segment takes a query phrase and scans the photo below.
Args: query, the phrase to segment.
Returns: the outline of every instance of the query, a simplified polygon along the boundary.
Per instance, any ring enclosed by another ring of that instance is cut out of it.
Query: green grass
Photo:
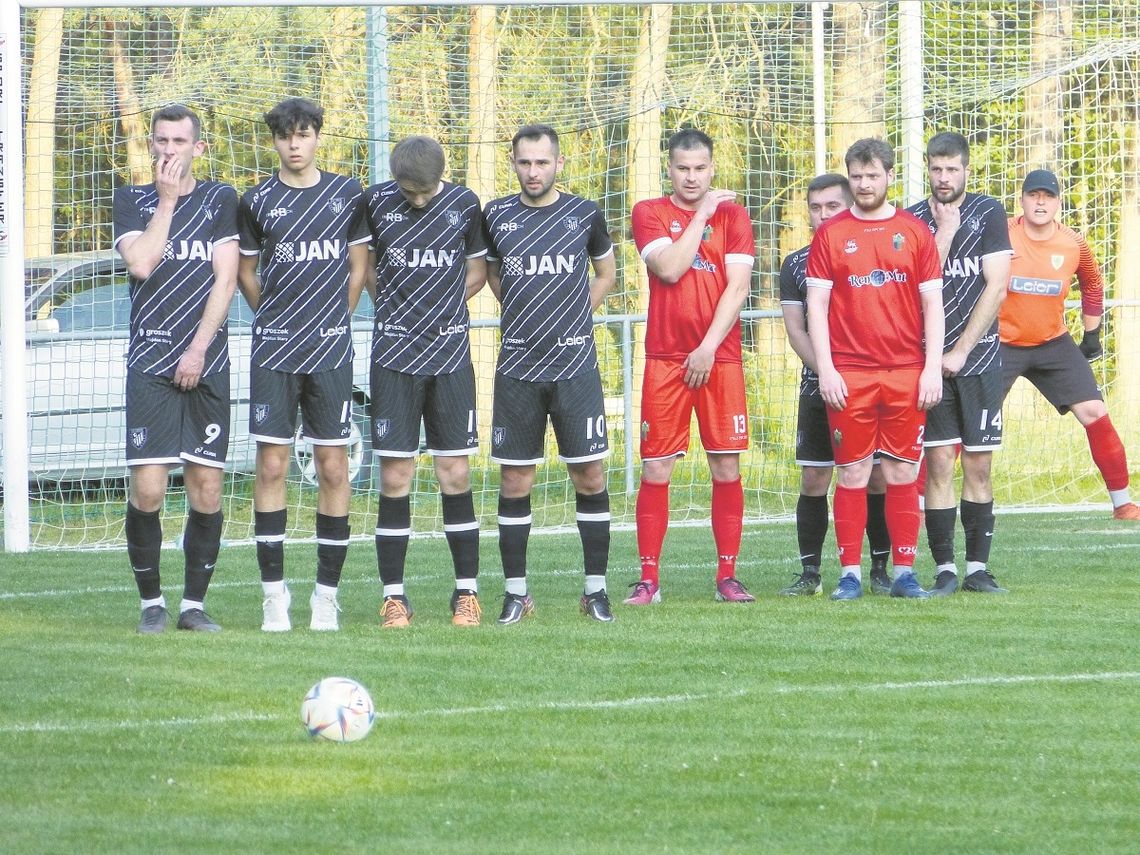
[[[747,528],[740,575],[761,599],[750,607],[715,603],[711,597],[711,538],[706,528],[673,528],[665,546],[663,604],[637,611],[616,604],[635,575],[633,534],[615,533],[610,583],[618,619],[612,626],[589,623],[577,613],[580,556],[575,536],[534,537],[530,548],[537,617],[516,627],[495,626],[502,588],[494,539],[483,541],[484,627],[460,631],[448,623],[449,555],[439,538],[412,542],[409,590],[418,614],[409,631],[380,633],[375,615],[379,596],[371,544],[354,542],[342,587],[342,632],[320,635],[307,629],[312,547],[288,547],[296,629],[288,635],[262,634],[255,556],[248,546],[225,549],[207,607],[226,628],[220,635],[136,636],[137,600],[122,552],[7,555],[0,571],[0,638],[4,687],[0,701],[0,852],[342,851],[489,852],[1135,852],[1140,835],[1140,660],[1137,641],[1139,528],[1096,514],[999,516],[994,574],[1014,592],[1004,598],[960,594],[944,601],[781,599],[774,594],[796,571],[794,527],[786,524]],[[368,686],[381,713],[369,738],[352,746],[310,741],[298,720],[301,697],[319,677],[349,675]],[[169,603],[177,608],[180,555],[164,552]],[[930,563],[923,546],[919,574],[929,583]]]

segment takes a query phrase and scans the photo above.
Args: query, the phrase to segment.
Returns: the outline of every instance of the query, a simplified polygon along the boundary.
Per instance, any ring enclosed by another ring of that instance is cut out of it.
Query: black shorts
[[[813,395],[800,395],[799,400],[795,453],[797,466],[821,467],[834,465],[834,456],[826,408],[821,395],[817,393]]]
[[[1020,347],[1002,344],[1000,349],[1003,367],[1003,400],[1018,377],[1023,376],[1032,383],[1061,414],[1067,413],[1071,405],[1092,400],[1103,400],[1090,366],[1071,336],[1066,333],[1040,345],[1031,347]]]
[[[539,464],[544,458],[544,444],[548,414],[556,437],[560,459],[567,463],[582,463],[605,458],[609,451],[600,374],[596,370],[584,372],[570,379],[548,382],[529,382],[496,374],[494,393],[491,460],[496,463],[517,466]]]
[[[252,366],[251,372],[249,416],[249,432],[254,441],[275,444],[291,444],[295,439],[298,405],[302,416],[302,434],[305,441],[315,445],[349,445],[352,441],[352,362],[339,368],[314,374],[296,374]]]
[[[230,379],[228,370],[202,377],[192,390],[182,391],[173,385],[171,378],[148,374],[128,368],[126,383],[126,457],[128,466],[155,464],[177,465],[185,461],[221,469],[226,461],[230,434]]]
[[[963,450],[974,452],[994,451],[1000,448],[1002,440],[1002,420],[1001,405],[1004,397],[1002,372],[989,371],[981,374],[943,378],[943,396],[941,401],[928,412],[924,437],[924,448],[961,443]]]
[[[372,412],[372,443],[374,453],[384,457],[414,457],[420,448],[420,427],[422,419],[429,454],[449,456],[471,455],[478,451],[477,414],[474,372],[471,364],[452,373],[439,375],[416,375],[395,371],[373,364],[370,373]]]

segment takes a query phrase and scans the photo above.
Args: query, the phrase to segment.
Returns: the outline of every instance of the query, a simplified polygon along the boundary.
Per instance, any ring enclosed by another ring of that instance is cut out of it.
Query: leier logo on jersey
[[[212,261],[212,243],[199,240],[177,240],[175,241],[167,241],[163,256],[164,260],[195,261]]]
[[[1031,277],[1013,276],[1010,281],[1009,290],[1012,293],[1041,296],[1056,296],[1062,293],[1062,281]]]
[[[276,263],[301,263],[313,261],[322,261],[339,260],[342,256],[342,241],[338,239],[327,239],[310,241],[280,242],[274,246],[272,261]]]

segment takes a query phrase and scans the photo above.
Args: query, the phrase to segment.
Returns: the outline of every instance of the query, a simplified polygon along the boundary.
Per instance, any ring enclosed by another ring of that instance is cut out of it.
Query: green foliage
[[[760,599],[750,607],[716,603],[711,596],[713,548],[707,528],[676,528],[665,543],[662,604],[639,611],[619,605],[614,625],[591,624],[577,612],[580,552],[575,535],[533,539],[531,583],[539,614],[515,628],[494,626],[502,589],[495,560],[484,562],[484,627],[460,631],[448,623],[449,557],[443,540],[413,541],[407,589],[418,612],[409,631],[380,632],[376,610],[380,595],[370,548],[353,544],[342,587],[341,633],[324,635],[306,629],[312,548],[290,550],[294,631],[278,635],[259,632],[261,598],[252,548],[224,550],[207,606],[225,629],[217,636],[136,636],[137,599],[122,552],[20,556],[6,560],[0,610],[7,673],[0,703],[0,850],[11,851],[177,852],[392,850],[432,852],[1051,852],[1132,850],[1140,791],[1134,620],[1140,601],[1133,571],[1140,530],[1091,515],[999,516],[995,561],[1008,597],[966,595],[926,603],[869,597],[851,604],[776,597],[797,566],[791,525],[748,527],[739,573]],[[309,741],[299,721],[300,698],[320,677],[349,674],[369,687],[381,715],[368,739],[348,746]],[[616,601],[636,574],[634,537],[616,533],[610,587]],[[167,598],[176,604],[179,555],[166,552]],[[931,574],[924,547],[919,571]]]

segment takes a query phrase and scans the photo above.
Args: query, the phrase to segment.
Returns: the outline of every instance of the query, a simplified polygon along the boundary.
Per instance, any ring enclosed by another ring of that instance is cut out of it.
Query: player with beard
[[[838,474],[834,503],[835,529],[842,575],[831,599],[850,600],[862,596],[861,555],[866,519],[866,492],[876,449],[882,453],[881,465],[886,484],[885,514],[893,553],[891,597],[929,598],[912,572],[917,550],[919,515],[915,475],[922,448],[925,414],[942,395],[941,360],[944,335],[941,271],[937,248],[926,224],[887,202],[887,190],[894,177],[894,151],[880,139],[862,139],[848,149],[845,159],[855,206],[829,220],[817,231],[809,251],[807,270],[808,327],[817,366],[821,395],[827,407]]]
[[[1056,220],[1061,206],[1059,183],[1054,173],[1041,169],[1031,171],[1024,180],[1020,202],[1023,214],[1008,221],[1008,228],[1014,253],[1009,293],[999,314],[1005,395],[1020,376],[1026,377],[1061,414],[1071,411],[1086,431],[1092,457],[1105,482],[1114,508],[1113,519],[1140,521],[1140,507],[1130,499],[1127,455],[1088,363],[1104,356],[1099,334],[1103,310],[1103,277],[1095,258],[1081,234]],[[1078,347],[1064,321],[1065,302],[1074,278],[1080,287],[1084,334]]]
[[[690,420],[695,412],[712,479],[710,521],[717,554],[715,597],[720,601],[750,603],[755,598],[736,577],[735,571],[741,540],[744,503],[739,456],[749,445],[747,411],[742,362],[739,315],[748,294],[755,252],[751,221],[745,208],[735,202],[736,192],[711,187],[715,174],[712,139],[692,128],[676,132],[668,141],[668,171],[673,190],[670,196],[638,202],[632,212],[633,237],[649,275],[649,303],[645,345],[646,357],[642,393],[641,478],[636,513],[641,574],[625,604],[640,606],[660,602],[659,563],[669,521],[669,483],[677,459],[686,453],[690,440]]]
[[[228,185],[194,178],[192,162],[206,150],[198,116],[184,105],[170,105],[153,113],[150,146],[156,176],[151,184],[117,188],[113,197],[115,245],[130,273],[131,318],[127,360],[126,400],[128,499],[125,522],[128,553],[141,599],[140,634],[163,633],[168,619],[159,570],[162,537],[161,514],[171,469],[181,464],[189,507],[183,542],[185,561],[183,594],[177,628],[196,631],[217,631],[221,628],[204,610],[204,599],[219,553],[222,525],[221,496],[230,425],[230,381],[226,315],[237,284],[238,254],[235,190]]]
[[[369,286],[376,306],[372,351],[371,382],[373,448],[380,460],[381,487],[375,537],[378,568],[383,588],[382,627],[408,627],[413,613],[403,582],[411,525],[410,495],[422,423],[440,488],[444,532],[452,554],[455,576],[451,605],[453,625],[479,626],[482,611],[477,597],[479,533],[470,484],[469,456],[478,451],[475,380],[470,351],[468,302],[486,283],[486,252],[479,199],[470,189],[442,180],[445,164],[444,150],[435,139],[412,135],[396,145],[389,156],[392,179],[369,188],[365,194],[375,260]]]
[[[927,472],[924,510],[928,540],[937,570],[932,595],[949,596],[959,589],[958,569],[955,563],[954,536],[957,512],[954,499],[954,468],[959,444],[962,464],[961,520],[966,542],[964,590],[979,593],[1005,593],[988,569],[994,524],[991,472],[993,451],[1002,446],[1002,370],[997,315],[1008,288],[1011,252],[1005,210],[993,197],[965,192],[969,174],[969,145],[963,135],[945,131],[930,138],[925,152],[932,196],[907,209],[930,227],[938,247],[943,273],[943,302],[946,330],[942,363],[943,392],[941,401],[928,413],[924,442]]]
[[[512,140],[512,164],[522,192],[490,202],[483,213],[488,252],[488,282],[502,306],[502,343],[495,377],[491,459],[502,466],[498,513],[500,549],[506,588],[499,624],[512,624],[535,612],[527,584],[527,549],[532,519],[530,497],[538,465],[543,459],[548,416],[575,491],[576,517],[583,550],[585,577],[580,609],[592,620],[613,621],[606,585],[610,535],[610,506],[603,460],[609,453],[602,389],[591,318],[616,282],[616,267],[612,243],[601,211],[595,203],[557,189],[554,184],[564,162],[556,132],[545,124],[521,127]]]
[[[796,508],[796,524],[802,572],[799,577],[779,593],[787,596],[814,595],[822,590],[821,565],[823,544],[828,526],[828,494],[835,466],[825,406],[820,395],[814,355],[807,329],[805,302],[807,258],[810,246],[805,246],[785,257],[781,267],[780,280],[781,307],[786,333],[793,349],[803,362],[800,385],[796,440],[796,462],[801,468],[801,488]],[[888,594],[891,582],[887,571],[890,543],[884,515],[885,484],[882,479],[881,466],[874,466],[868,487],[867,504],[868,518],[867,527],[871,561],[871,588],[874,593]],[[846,176],[832,173],[817,176],[808,185],[806,196],[810,229],[813,234],[830,218],[850,208],[853,200]]]
[[[311,443],[318,482],[316,518],[317,561],[316,584],[310,599],[311,630],[338,630],[337,591],[349,540],[349,485],[347,447],[352,440],[352,350],[350,317],[367,277],[369,235],[360,185],[355,179],[320,170],[316,163],[324,110],[307,99],[291,97],[264,115],[280,162],[276,173],[243,195],[239,212],[241,236],[240,288],[255,314],[250,391],[250,433],[257,443],[254,495],[254,528],[263,593],[263,632],[289,631],[290,595],[284,580],[284,543],[287,521],[285,480],[300,407],[304,440]]]

